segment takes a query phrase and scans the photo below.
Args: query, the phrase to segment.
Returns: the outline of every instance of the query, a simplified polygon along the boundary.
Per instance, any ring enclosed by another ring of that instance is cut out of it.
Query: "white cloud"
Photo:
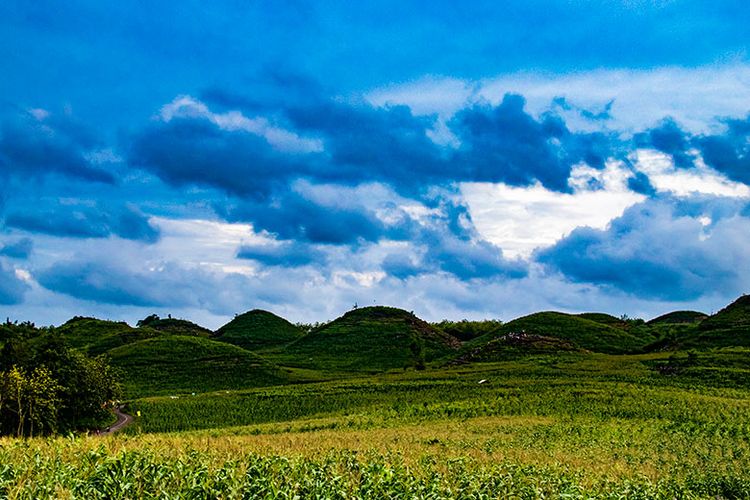
[[[161,120],[168,122],[175,118],[193,118],[200,117],[205,118],[224,130],[231,131],[243,131],[263,137],[272,146],[280,151],[291,153],[307,153],[323,151],[323,142],[319,139],[301,137],[295,133],[273,125],[264,117],[248,118],[238,111],[229,111],[225,113],[214,113],[202,102],[189,96],[179,96],[161,108],[159,116]]]
[[[715,129],[718,125],[714,118],[725,116],[745,116],[750,110],[750,64],[729,64],[692,68],[666,67],[644,70],[620,69],[606,69],[567,74],[557,74],[526,72],[492,77],[473,82],[450,78],[430,77],[404,84],[375,89],[367,96],[373,104],[406,104],[419,114],[439,113],[446,118],[467,104],[481,100],[497,103],[508,92],[522,94],[527,99],[529,112],[537,115],[549,109],[553,98],[564,97],[575,106],[593,110],[602,110],[610,101],[614,100],[611,110],[612,119],[605,124],[612,130],[631,132],[653,126],[667,116],[671,116],[690,131],[698,133]],[[602,123],[585,120],[575,112],[564,113],[570,127],[579,130],[590,130],[602,127]]]
[[[640,149],[635,152],[634,157],[636,168],[648,176],[653,186],[659,191],[670,192],[678,196],[687,196],[693,194],[708,194],[732,197],[750,197],[750,187],[744,184],[731,181],[722,174],[707,166],[699,157],[694,168],[688,169],[682,169],[676,168],[672,159],[669,155],[653,150]]]
[[[468,205],[476,228],[483,237],[502,248],[507,257],[528,257],[536,248],[552,244],[579,226],[603,228],[614,218],[622,214],[625,209],[646,198],[627,189],[627,179],[630,174],[620,163],[612,162],[602,172],[582,165],[573,170],[571,178],[575,190],[571,193],[562,193],[549,190],[538,184],[528,187],[514,187],[503,184],[481,183],[462,183],[461,191]],[[601,185],[603,189],[586,189],[587,182],[593,179]]]

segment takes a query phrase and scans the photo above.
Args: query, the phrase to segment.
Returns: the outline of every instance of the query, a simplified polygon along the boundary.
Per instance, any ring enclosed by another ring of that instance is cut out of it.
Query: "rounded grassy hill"
[[[218,329],[215,333],[215,340],[229,343],[252,351],[278,347],[292,342],[303,336],[302,330],[285,319],[267,311],[256,309],[237,316],[227,324]]]
[[[168,394],[175,392],[205,392],[219,390],[266,386],[286,383],[288,377],[276,366],[259,356],[234,345],[194,336],[170,336],[142,340],[115,348],[108,352],[112,365],[122,370],[124,374],[124,385],[129,396]]]
[[[339,371],[379,371],[410,367],[423,368],[425,363],[456,351],[460,346],[460,341],[439,330],[407,311],[390,307],[377,306],[351,310],[339,318],[315,330],[287,346],[276,360],[280,364],[292,366]]]
[[[528,338],[537,339],[549,338],[561,340],[565,344],[558,344],[554,342],[544,342],[551,348],[564,346],[566,350],[575,349],[582,349],[596,352],[616,354],[638,351],[647,341],[621,328],[615,327],[576,315],[549,311],[536,313],[513,320],[503,325],[493,332],[477,339],[471,343],[474,348],[500,337],[522,339],[524,335]],[[535,347],[541,344],[535,342]],[[516,341],[514,345],[520,345]]]

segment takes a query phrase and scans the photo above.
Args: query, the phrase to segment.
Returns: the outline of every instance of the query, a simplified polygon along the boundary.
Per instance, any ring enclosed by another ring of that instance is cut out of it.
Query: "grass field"
[[[116,436],[79,436],[0,440],[0,498],[465,498],[750,498],[750,349],[746,345],[745,297],[711,317],[717,329],[705,328],[693,312],[677,312],[652,323],[600,314],[573,315],[538,313],[505,324],[444,322],[435,328],[405,311],[389,308],[362,308],[299,336],[281,333],[282,319],[263,312],[238,317],[231,335],[263,347],[252,352],[218,337],[186,336],[105,322],[98,338],[96,320],[82,319],[63,330],[83,349],[113,344],[107,353],[116,368],[122,370],[128,400],[126,410],[137,417],[132,425]],[[440,328],[463,328],[464,342],[448,341]]]
[[[95,498],[344,498],[748,498],[750,490],[750,353],[742,348],[702,352],[677,374],[663,375],[656,366],[686,361],[669,353],[624,356],[575,353],[527,357],[519,360],[416,371],[395,371],[375,376],[292,385],[139,399],[130,403],[130,410],[143,415],[122,435],[105,438],[87,437],[0,441],[0,494],[10,498],[68,497]],[[736,374],[730,384],[716,371]]]

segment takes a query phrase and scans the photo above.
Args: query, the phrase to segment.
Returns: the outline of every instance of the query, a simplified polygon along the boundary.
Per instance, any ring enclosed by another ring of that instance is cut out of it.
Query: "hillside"
[[[583,313],[576,315],[580,318],[615,327],[624,327],[626,323],[623,319],[614,316],[609,314],[603,313]]]
[[[555,338],[569,343],[572,348],[612,354],[631,352],[637,351],[652,339],[648,338],[641,338],[627,331],[578,316],[556,312],[540,312],[516,319],[502,326],[493,332],[481,337],[470,343],[472,348],[478,347],[497,338],[511,334],[521,334]]]
[[[89,317],[75,317],[55,329],[61,334],[70,345],[90,355],[97,355],[102,354],[111,349],[133,342],[160,335],[157,331],[146,328],[134,328],[124,322],[107,321]]]
[[[448,364],[453,365],[460,365],[475,362],[488,362],[512,360],[524,355],[535,354],[550,354],[564,352],[582,352],[582,350],[569,341],[553,337],[516,332],[512,332],[484,341],[468,343],[460,355],[451,360]]]
[[[217,330],[215,334],[215,340],[229,343],[253,351],[282,346],[294,341],[303,336],[303,332],[296,326],[285,319],[267,311],[256,309],[237,316],[228,323]]]
[[[423,368],[425,363],[456,351],[460,346],[460,342],[406,311],[396,308],[379,306],[356,309],[312,332],[289,345],[276,357],[270,358],[283,365],[342,371],[378,371],[411,367]]]
[[[128,397],[176,393],[213,391],[217,390],[266,386],[288,382],[288,377],[270,362],[252,353],[232,345],[194,336],[164,336],[139,341],[113,349],[108,352],[112,365],[121,369],[124,374],[124,384]]]
[[[732,303],[715,314],[701,322],[699,329],[704,331],[717,330],[729,330],[746,332],[750,332],[750,295],[743,295]]]
[[[161,318],[155,314],[138,321],[138,327],[149,328],[165,333],[176,335],[180,335],[208,337],[213,333],[210,330],[190,321],[182,319],[171,318],[171,316],[167,318]]]
[[[687,311],[675,311],[657,317],[647,322],[648,325],[661,324],[691,324],[698,323],[708,318],[707,314],[696,311],[685,310]]]
[[[668,348],[673,349],[709,349],[713,348],[750,346],[750,296],[744,295],[715,314],[696,324],[682,324],[683,330],[677,335],[671,336]]]

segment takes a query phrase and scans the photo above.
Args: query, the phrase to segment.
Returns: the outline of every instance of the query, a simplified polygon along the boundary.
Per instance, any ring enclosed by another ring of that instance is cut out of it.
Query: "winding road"
[[[117,421],[105,430],[100,431],[100,435],[107,435],[112,434],[121,430],[133,422],[134,418],[130,415],[123,412],[121,406],[115,408],[115,413],[117,416]]]

